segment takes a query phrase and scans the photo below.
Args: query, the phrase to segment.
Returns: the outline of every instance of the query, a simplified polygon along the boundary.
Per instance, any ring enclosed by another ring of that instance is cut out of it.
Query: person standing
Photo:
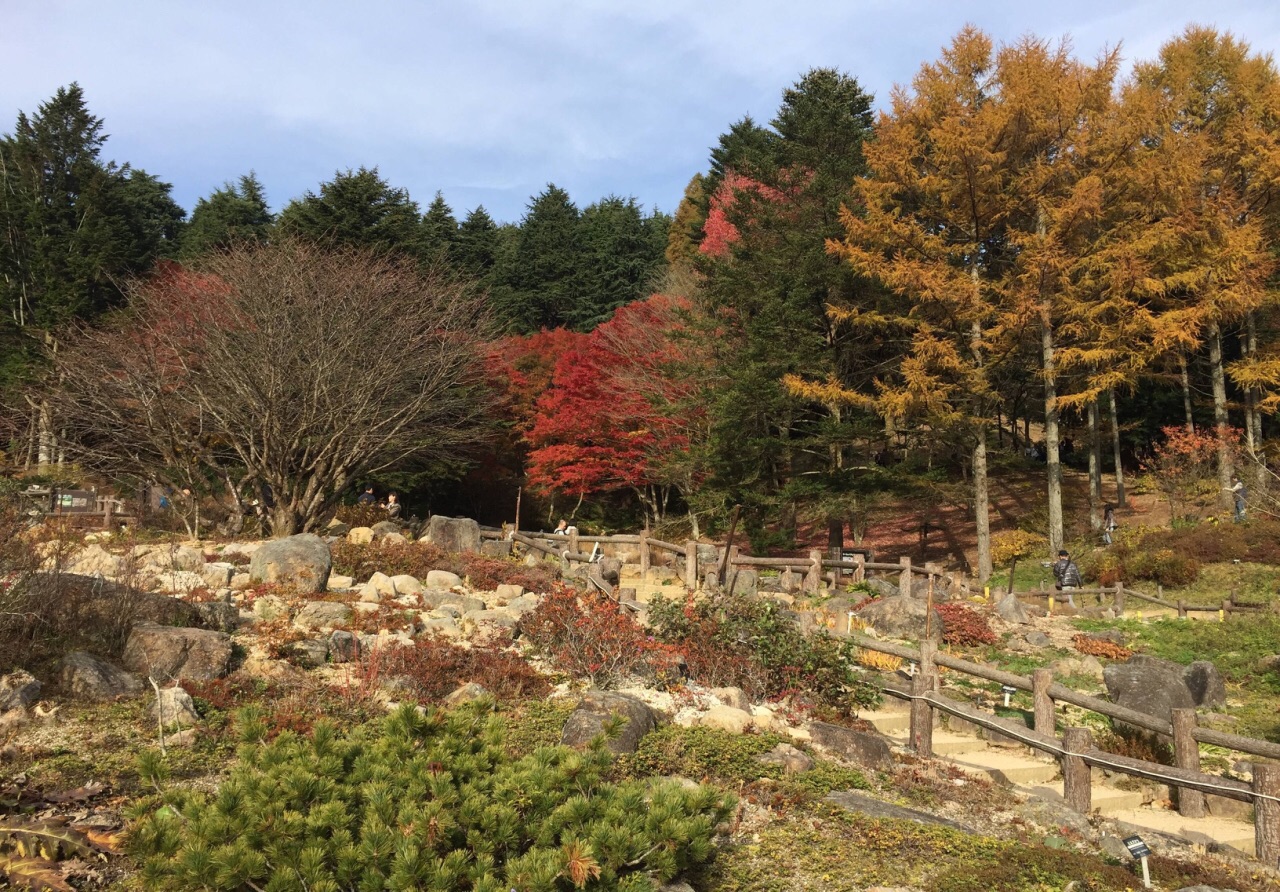
[[[1115,506],[1110,503],[1104,504],[1103,525],[1103,543],[1108,546],[1112,544],[1112,533],[1117,529],[1117,525],[1115,517]]]
[[[371,505],[375,505],[377,501],[374,491],[374,487],[368,484],[362,494],[357,498],[356,503],[361,506]]]
[[[1233,485],[1227,489],[1232,494],[1234,512],[1233,521],[1238,523],[1245,519],[1247,490],[1245,486],[1238,476],[1233,474],[1231,480]]]
[[[1070,607],[1076,607],[1072,592],[1081,587],[1081,577],[1077,566],[1070,558],[1069,552],[1062,548],[1058,553],[1058,559],[1052,568],[1055,579],[1055,588],[1066,593]]]

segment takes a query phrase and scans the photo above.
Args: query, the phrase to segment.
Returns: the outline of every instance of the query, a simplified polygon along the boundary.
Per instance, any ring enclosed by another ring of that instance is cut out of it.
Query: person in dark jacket
[[[368,484],[362,494],[357,498],[356,503],[361,506],[378,504],[374,491],[374,487]]]
[[[1055,580],[1055,588],[1067,593],[1068,601],[1073,608],[1076,606],[1071,592],[1081,587],[1081,577],[1078,567],[1070,558],[1069,552],[1062,548],[1058,553],[1058,559],[1052,567]]]

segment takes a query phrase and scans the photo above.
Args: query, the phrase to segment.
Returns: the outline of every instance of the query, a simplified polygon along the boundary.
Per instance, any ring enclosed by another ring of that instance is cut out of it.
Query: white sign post
[[[1145,842],[1137,835],[1123,839],[1124,843],[1133,857],[1139,860],[1142,868],[1144,888],[1151,888],[1148,860],[1151,851]]]

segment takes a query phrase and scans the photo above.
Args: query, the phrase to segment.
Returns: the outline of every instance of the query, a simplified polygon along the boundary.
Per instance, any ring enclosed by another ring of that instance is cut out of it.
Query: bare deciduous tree
[[[59,422],[78,461],[101,470],[191,489],[194,498],[217,493],[231,502],[238,517],[245,493],[258,493],[268,505],[272,532],[278,536],[313,529],[351,481],[407,459],[449,459],[484,436],[490,402],[476,350],[487,329],[483,298],[468,285],[441,273],[420,273],[404,262],[360,250],[327,251],[287,239],[260,247],[242,246],[204,259],[190,269],[172,267],[130,288],[128,308],[108,327],[82,330],[64,344],[55,357]]]

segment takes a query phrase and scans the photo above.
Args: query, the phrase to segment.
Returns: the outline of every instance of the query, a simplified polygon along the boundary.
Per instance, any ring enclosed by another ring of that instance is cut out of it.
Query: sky
[[[1089,59],[1117,43],[1128,62],[1150,59],[1189,23],[1214,25],[1268,54],[1280,50],[1280,3],[1275,0],[1011,2],[676,0],[343,0],[114,0],[0,0],[0,132],[11,132],[18,110],[33,112],[59,88],[76,80],[110,136],[103,156],[135,165],[173,185],[173,197],[188,210],[209,192],[253,169],[276,210],[343,170],[377,166],[388,183],[405,188],[424,209],[439,189],[459,218],[481,203],[498,221],[519,222],[530,200],[551,182],[567,190],[580,208],[610,194],[634,197],[647,208],[673,212],[690,177],[708,167],[709,150],[730,124],[748,114],[763,124],[773,118],[784,90],[813,67],[835,67],[853,75],[883,108],[894,84],[906,84],[967,23],[1004,43],[1026,35],[1070,39],[1078,55]]]

